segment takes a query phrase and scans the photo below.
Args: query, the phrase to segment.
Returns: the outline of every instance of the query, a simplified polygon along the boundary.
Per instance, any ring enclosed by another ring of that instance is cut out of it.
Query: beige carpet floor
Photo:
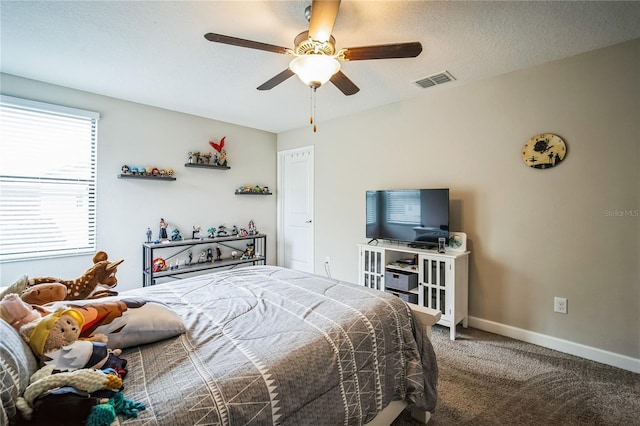
[[[435,426],[467,425],[480,426],[496,425],[533,426],[640,426],[640,375],[627,371],[549,349],[475,329],[458,327],[456,341],[449,341],[449,328],[435,326],[432,339],[439,366],[438,404],[429,424]],[[418,425],[404,412],[392,426]]]

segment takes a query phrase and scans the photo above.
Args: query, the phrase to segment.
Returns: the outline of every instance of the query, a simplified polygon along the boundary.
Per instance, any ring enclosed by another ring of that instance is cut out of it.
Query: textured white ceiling
[[[278,54],[208,42],[202,35],[212,32],[293,48],[293,38],[308,27],[303,11],[311,1],[1,1],[0,12],[0,68],[2,72],[273,132],[279,132],[307,125],[310,105],[310,90],[294,76],[270,91],[257,91],[256,87],[286,68],[291,57]],[[425,1],[355,1],[343,0],[333,33],[338,48],[419,40],[424,46],[419,58],[344,62],[342,71],[361,89],[358,94],[346,97],[330,83],[318,89],[316,102],[318,122],[409,98],[428,95],[434,91],[547,62],[640,37],[640,2],[586,1],[483,2]],[[449,71],[458,81],[422,90],[411,82],[445,70]]]

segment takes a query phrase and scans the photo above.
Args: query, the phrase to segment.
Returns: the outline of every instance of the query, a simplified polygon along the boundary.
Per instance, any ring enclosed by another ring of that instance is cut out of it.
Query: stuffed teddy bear
[[[24,340],[28,343],[35,355],[40,359],[41,363],[45,363],[45,359],[52,359],[49,355],[64,348],[68,348],[79,340],[84,320],[83,316],[76,310],[67,308],[63,306],[59,306],[52,312],[27,324],[21,326],[19,331]],[[85,340],[107,343],[107,337],[103,334],[97,334]],[[84,368],[84,365],[76,368]]]

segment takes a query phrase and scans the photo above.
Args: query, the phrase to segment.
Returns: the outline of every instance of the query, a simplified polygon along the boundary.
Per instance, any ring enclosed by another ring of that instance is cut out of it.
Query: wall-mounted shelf
[[[237,191],[236,189],[235,194],[238,195],[272,195],[272,192],[252,191]]]
[[[126,179],[145,179],[152,180],[171,181],[175,181],[176,179],[175,177],[165,176],[154,176],[142,175],[122,174],[118,174],[117,178]]]
[[[185,167],[205,168],[214,169],[230,169],[230,167],[228,166],[213,165],[207,164],[189,163],[185,163]]]

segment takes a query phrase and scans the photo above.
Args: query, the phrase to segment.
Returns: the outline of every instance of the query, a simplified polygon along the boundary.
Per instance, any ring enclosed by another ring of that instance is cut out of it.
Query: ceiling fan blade
[[[283,54],[287,54],[287,49],[283,47],[239,38],[213,33],[207,33],[204,37],[209,41],[213,42],[260,50]]]
[[[407,43],[400,43],[381,45],[366,46],[342,49],[343,58],[350,61],[359,60],[381,59],[417,57],[422,51],[422,46],[420,42],[409,42]]]
[[[311,8],[311,16],[309,24],[309,37],[313,40],[321,42],[325,42],[329,41],[338,12],[340,4],[340,0],[313,0]]]
[[[347,96],[355,94],[361,90],[341,71],[339,71],[331,77],[330,81],[341,91]]]
[[[256,89],[261,90],[269,90],[283,82],[290,77],[295,73],[288,68],[283,71],[261,85]]]

